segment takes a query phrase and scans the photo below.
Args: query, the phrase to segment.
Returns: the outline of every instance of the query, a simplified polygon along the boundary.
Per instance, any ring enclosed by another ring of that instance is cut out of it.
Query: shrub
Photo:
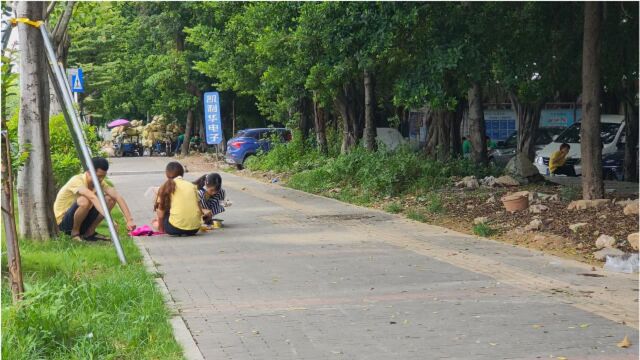
[[[493,235],[496,231],[493,229],[488,225],[484,223],[480,223],[473,226],[473,232],[474,234],[479,236],[486,237]]]
[[[51,117],[49,120],[51,155],[54,179],[56,188],[60,188],[72,176],[82,171],[82,167],[80,159],[81,154],[77,154],[71,135],[63,115],[59,114]],[[8,128],[12,145],[12,163],[16,172],[28,156],[29,149],[22,149],[18,150],[17,139],[18,116],[16,114],[8,123]],[[103,155],[98,137],[94,127],[85,125],[84,130],[86,142],[94,157]]]
[[[562,186],[560,190],[560,196],[562,200],[568,201],[572,201],[580,199],[582,197],[582,193],[580,188],[569,186]]]
[[[429,197],[427,208],[428,211],[434,214],[440,214],[444,212],[444,208],[443,206],[442,199],[438,196],[435,194],[431,194]]]
[[[421,222],[426,222],[427,220],[427,216],[426,218],[425,214],[420,211],[415,209],[412,209],[407,212],[407,217],[413,220]]]
[[[403,209],[402,205],[398,202],[391,202],[385,206],[385,211],[395,214],[400,213]]]

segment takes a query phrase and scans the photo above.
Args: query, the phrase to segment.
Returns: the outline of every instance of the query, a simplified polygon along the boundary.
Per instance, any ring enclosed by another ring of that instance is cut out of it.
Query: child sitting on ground
[[[198,196],[196,187],[191,183],[183,179],[184,169],[180,163],[176,162],[170,162],[166,168],[166,175],[167,179],[163,185],[159,188],[154,209],[157,215],[158,230],[174,236],[186,236],[195,235],[200,229],[202,216],[202,212],[198,202]]]
[[[222,177],[217,173],[210,173],[201,177],[194,182],[198,189],[198,197],[200,206],[204,215],[204,222],[207,224],[211,224],[214,216],[225,211],[225,206],[229,206],[230,202],[226,201],[225,191],[221,188],[222,182]]]

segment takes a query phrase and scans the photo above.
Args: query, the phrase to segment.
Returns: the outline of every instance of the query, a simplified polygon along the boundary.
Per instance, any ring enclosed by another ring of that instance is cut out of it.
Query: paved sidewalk
[[[591,270],[590,266],[497,242],[476,238],[371,210],[224,173],[223,184],[234,204],[224,215],[225,228],[191,238],[152,237],[139,239],[150,253],[205,359],[549,359],[638,359],[638,277]],[[165,158],[112,159],[112,179],[126,197],[139,224],[148,223],[152,216],[151,200],[142,197],[147,188],[162,183]],[[625,350],[615,346],[626,334],[634,345]]]

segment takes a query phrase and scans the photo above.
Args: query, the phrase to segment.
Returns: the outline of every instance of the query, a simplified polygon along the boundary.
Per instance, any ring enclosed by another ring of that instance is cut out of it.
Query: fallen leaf
[[[560,356],[555,359],[559,360],[568,360],[568,358],[561,356]]]
[[[623,340],[621,342],[617,343],[617,346],[621,348],[627,348],[631,346],[631,342],[629,341],[628,336],[625,336]]]
[[[586,328],[590,326],[590,324],[582,324],[581,323],[580,328]]]
[[[544,326],[537,324],[532,325],[532,327],[536,329],[543,327]]]
[[[498,344],[496,343],[488,343],[492,346],[496,346]]]

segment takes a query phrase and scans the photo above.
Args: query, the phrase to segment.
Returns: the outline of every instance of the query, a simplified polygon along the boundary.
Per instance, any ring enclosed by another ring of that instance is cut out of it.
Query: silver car
[[[497,148],[489,151],[489,162],[495,166],[503,167],[515,156],[517,145],[517,131],[509,136],[505,141],[498,141]],[[546,145],[552,142],[565,128],[553,127],[548,127],[544,128],[539,128],[536,133],[535,144],[536,150],[540,150]]]

